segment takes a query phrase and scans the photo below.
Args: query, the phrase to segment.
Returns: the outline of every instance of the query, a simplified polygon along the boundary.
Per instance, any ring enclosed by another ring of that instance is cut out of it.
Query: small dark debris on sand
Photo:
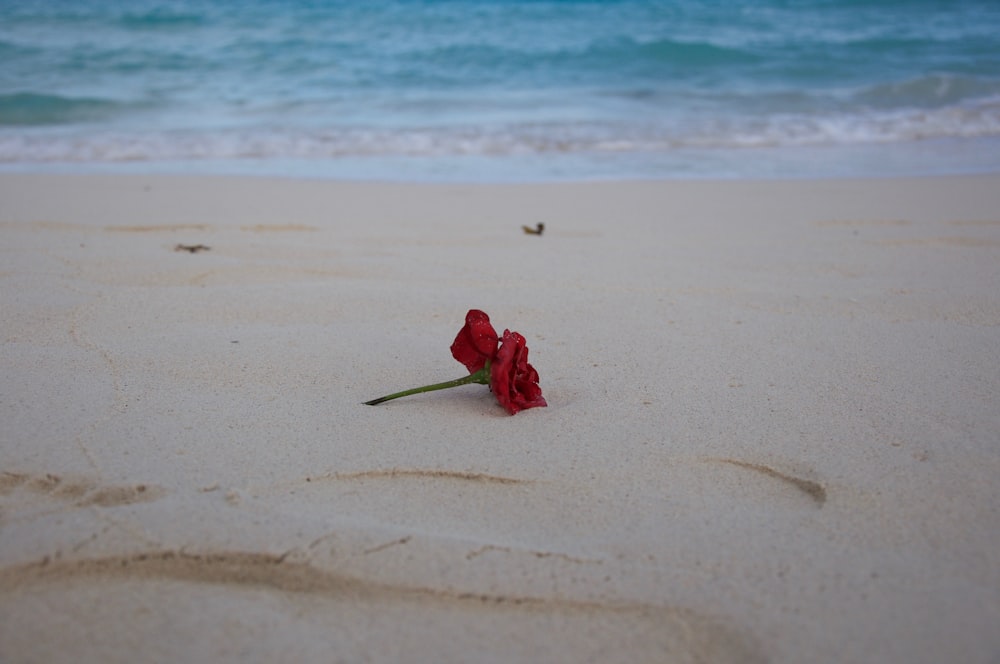
[[[212,248],[203,244],[189,245],[181,244],[177,244],[174,249],[175,251],[179,252],[186,251],[193,254],[203,251],[208,251]]]

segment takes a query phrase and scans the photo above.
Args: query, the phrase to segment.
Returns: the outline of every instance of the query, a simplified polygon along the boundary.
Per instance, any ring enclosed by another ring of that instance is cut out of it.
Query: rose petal
[[[482,369],[488,361],[492,361],[497,352],[498,336],[494,328],[490,323],[488,315],[481,311],[473,309],[466,314],[466,323],[459,332],[451,346],[453,357],[467,367],[470,373],[474,373]]]
[[[529,408],[547,406],[538,383],[539,377],[537,372],[528,362],[528,351],[525,338],[518,333],[505,330],[503,336],[502,343],[491,364],[491,388],[500,404],[512,415]]]

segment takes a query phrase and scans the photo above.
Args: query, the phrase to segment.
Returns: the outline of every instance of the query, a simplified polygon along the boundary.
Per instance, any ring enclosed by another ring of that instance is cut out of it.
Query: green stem
[[[377,405],[387,401],[402,397],[420,393],[446,389],[463,385],[475,383],[482,384],[489,384],[490,376],[489,365],[477,372],[458,379],[410,389],[398,392],[365,402],[363,405]]]

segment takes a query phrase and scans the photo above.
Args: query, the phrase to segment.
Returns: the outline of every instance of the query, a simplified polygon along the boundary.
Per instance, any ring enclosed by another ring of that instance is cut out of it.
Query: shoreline
[[[991,175],[1000,172],[1000,138],[986,136],[971,138],[936,138],[897,143],[795,145],[717,148],[682,148],[658,152],[542,152],[526,154],[396,155],[355,155],[338,158],[305,158],[281,157],[222,159],[138,159],[122,161],[0,162],[0,174],[64,175],[173,176],[177,175],[294,179],[395,184],[513,184],[640,181],[702,181],[855,179]]]
[[[556,182],[527,184],[388,183],[192,175],[2,175],[0,179],[0,392],[5,434],[0,449],[0,654],[6,659],[123,661],[140,647],[154,659],[231,661],[398,659],[542,661],[700,661],[989,662],[999,649],[1000,581],[996,394],[1000,393],[1000,175],[794,180]],[[367,398],[461,374],[448,349],[470,307],[526,337],[548,406],[508,416],[484,386],[467,386],[366,407]],[[521,232],[542,222],[544,236]]]

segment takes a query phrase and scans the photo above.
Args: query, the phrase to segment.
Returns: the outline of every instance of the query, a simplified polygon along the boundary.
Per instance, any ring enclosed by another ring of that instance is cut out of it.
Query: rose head
[[[548,406],[538,385],[539,377],[537,372],[528,362],[528,351],[525,338],[517,332],[503,331],[502,346],[495,330],[484,312],[474,309],[467,312],[465,324],[456,337],[451,347],[452,355],[469,370],[469,374],[461,378],[396,392],[364,403],[373,406],[402,397],[471,384],[489,385],[499,404],[511,415],[529,408]]]
[[[520,333],[504,330],[502,344],[490,366],[490,386],[499,403],[512,415],[527,408],[548,406],[538,384],[539,377],[537,372],[528,362],[528,350],[525,339]]]
[[[490,323],[488,315],[479,310],[471,310],[467,313],[465,326],[461,329],[451,347],[451,351],[455,359],[465,365],[471,374],[479,371],[497,354],[498,335]]]

